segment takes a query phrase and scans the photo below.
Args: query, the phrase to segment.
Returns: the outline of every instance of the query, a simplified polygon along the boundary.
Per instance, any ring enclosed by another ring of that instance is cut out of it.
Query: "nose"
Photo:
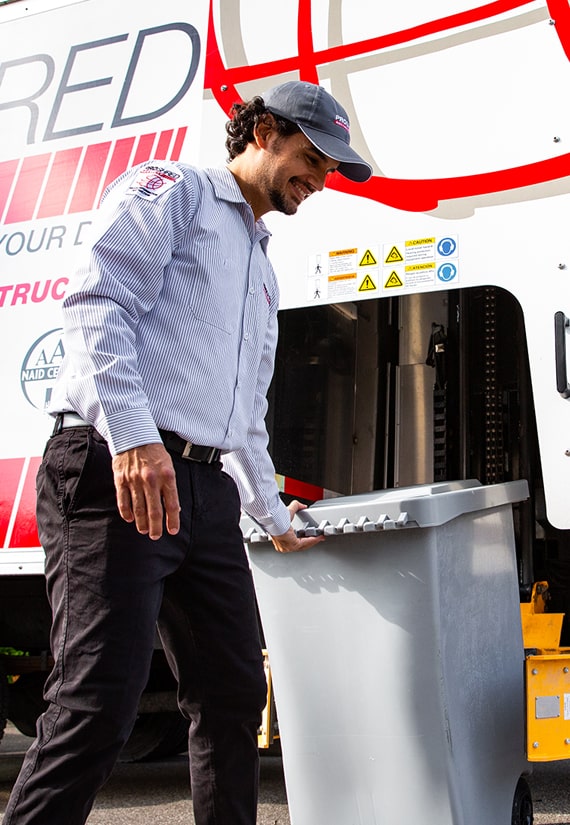
[[[324,188],[327,175],[326,171],[319,176],[318,181],[317,187],[318,191],[322,191]]]
[[[324,188],[329,169],[327,165],[323,164],[323,165],[318,171],[315,176],[314,186],[317,191],[322,191]]]

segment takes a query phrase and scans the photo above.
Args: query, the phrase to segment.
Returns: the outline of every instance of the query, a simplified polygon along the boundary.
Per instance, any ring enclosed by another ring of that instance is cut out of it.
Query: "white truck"
[[[0,715],[30,733],[41,706],[41,685],[49,664],[49,611],[44,592],[43,557],[34,521],[34,477],[52,422],[44,412],[64,352],[59,309],[105,185],[128,167],[155,157],[213,166],[224,162],[224,125],[231,104],[290,78],[319,82],[340,99],[350,115],[353,146],[374,165],[371,181],[355,186],[338,175],[293,218],[270,214],[271,254],[281,285],[280,342],[268,421],[272,453],[284,493],[314,501],[330,490],[344,495],[434,481],[478,478],[483,484],[527,478],[531,497],[514,510],[522,597],[536,579],[549,581],[550,608],[564,613],[570,602],[570,387],[566,363],[570,310],[570,236],[570,113],[563,93],[570,85],[570,10],[565,0],[499,0],[475,7],[467,0],[380,2],[321,0],[261,4],[252,0],[164,0],[160,3],[102,0],[9,0],[0,5],[0,319],[2,405],[0,435],[0,641],[4,672]],[[159,650],[129,750],[131,758],[178,747],[184,735],[172,698],[170,678]]]

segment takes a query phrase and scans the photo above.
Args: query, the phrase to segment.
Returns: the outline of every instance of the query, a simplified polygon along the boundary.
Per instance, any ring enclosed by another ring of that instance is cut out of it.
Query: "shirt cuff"
[[[94,424],[97,430],[107,442],[112,456],[143,445],[154,443],[163,443],[155,423],[147,408],[120,411],[104,417]]]
[[[291,528],[291,514],[283,502],[280,502],[280,506],[278,512],[272,513],[270,517],[262,518],[254,517],[256,522],[268,533],[273,536],[283,535]]]

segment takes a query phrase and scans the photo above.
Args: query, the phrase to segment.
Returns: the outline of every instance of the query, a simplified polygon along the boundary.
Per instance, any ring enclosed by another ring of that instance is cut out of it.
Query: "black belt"
[[[158,430],[163,443],[166,448],[180,455],[184,458],[190,460],[203,463],[213,463],[219,460],[221,453],[220,449],[207,446],[203,446],[187,441],[172,431]],[[53,435],[58,435],[64,429],[71,427],[86,427],[90,425],[74,412],[67,413],[61,413],[57,414]]]
[[[179,454],[186,459],[203,463],[213,463],[219,460],[221,453],[219,448],[198,445],[184,439],[172,431],[158,430],[164,445],[167,449]]]

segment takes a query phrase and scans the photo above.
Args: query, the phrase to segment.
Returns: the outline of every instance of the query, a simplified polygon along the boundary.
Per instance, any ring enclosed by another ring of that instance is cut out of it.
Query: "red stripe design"
[[[76,186],[69,209],[70,213],[88,211],[95,208],[95,203],[104,169],[111,146],[111,141],[88,146],[86,150]]]
[[[10,191],[19,162],[18,160],[10,160],[0,163],[0,218],[3,213],[7,202]]]
[[[299,0],[297,32],[298,44],[300,78],[305,81],[318,84],[319,80],[316,62],[314,58],[314,49],[312,31],[312,21],[311,12],[312,0]]]
[[[64,213],[82,151],[81,146],[56,153],[49,175],[44,194],[37,214],[37,218],[53,217]]]
[[[97,205],[97,200],[109,183],[133,165],[147,161],[154,157],[165,161],[169,156],[173,160],[179,159],[187,132],[187,126],[175,130],[171,129],[160,132],[141,135],[138,139],[134,137],[123,138],[113,143],[109,141],[86,146],[82,159],[83,147],[79,146],[49,154],[29,157],[24,160],[19,171],[20,161],[16,159],[0,162],[0,220],[5,210],[4,224],[30,220],[35,217],[42,218],[93,210]],[[44,182],[48,167],[50,171],[44,189]]]
[[[24,458],[0,459],[0,546],[4,546],[6,538],[8,527],[14,504],[16,494],[22,471],[24,464]]]
[[[166,130],[161,133],[156,151],[155,150],[154,157],[157,159],[163,160],[167,158],[169,149],[173,134],[174,130]]]
[[[140,135],[132,164],[134,166],[144,162],[150,159],[152,155],[152,150],[154,145],[156,133],[150,133],[152,134]]]
[[[108,185],[128,168],[131,154],[135,139],[134,137],[119,139],[115,145],[105,180],[102,189],[104,191]]]
[[[33,218],[38,199],[40,193],[51,156],[47,154],[30,157],[24,159],[8,209],[5,222],[9,223],[29,220]]]
[[[35,479],[41,461],[41,457],[35,457],[30,459],[26,476],[10,542],[10,548],[16,549],[41,546],[38,534],[35,515],[36,499]]]
[[[178,129],[175,141],[174,146],[171,153],[171,159],[176,162],[179,159],[187,131],[187,127],[182,127]]]

